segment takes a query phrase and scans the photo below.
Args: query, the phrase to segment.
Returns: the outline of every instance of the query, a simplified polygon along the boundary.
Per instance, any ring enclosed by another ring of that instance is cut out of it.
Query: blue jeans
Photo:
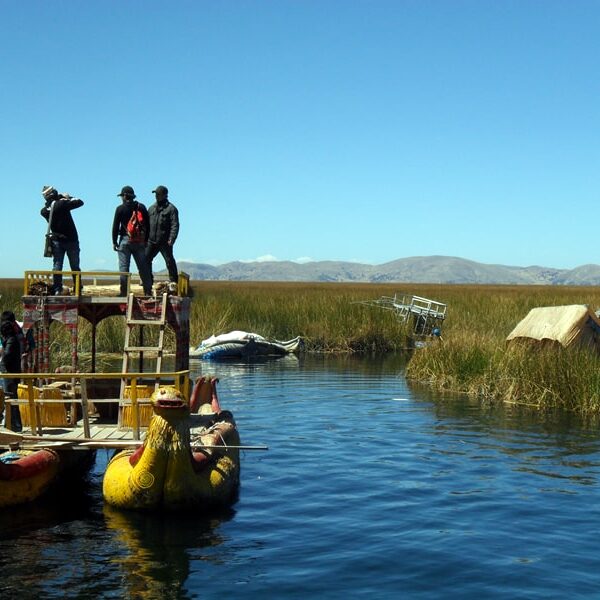
[[[18,389],[18,379],[2,379],[2,386],[5,393],[5,396],[17,399],[18,395],[17,391]],[[19,408],[17,405],[11,405],[11,429],[14,431],[22,431],[22,423]]]
[[[71,271],[80,271],[80,249],[78,241],[65,241],[52,239],[53,267],[53,271],[62,271],[65,254],[67,255]],[[55,274],[53,277],[53,285],[51,290],[53,294],[62,290],[62,274]],[[75,285],[76,278],[74,275],[73,280]]]
[[[146,252],[144,244],[140,243],[131,243],[126,235],[120,241],[118,248],[119,272],[129,272],[131,256],[134,258],[142,283],[144,294],[148,296],[152,295],[152,277],[151,268],[146,258]],[[123,297],[127,292],[127,276],[120,276],[120,293]]]

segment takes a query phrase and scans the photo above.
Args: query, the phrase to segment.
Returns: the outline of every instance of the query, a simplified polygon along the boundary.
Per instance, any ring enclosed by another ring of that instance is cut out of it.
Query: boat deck
[[[100,426],[91,426],[90,431],[90,436],[86,438],[83,427],[69,429],[43,428],[41,437],[26,429],[20,432],[23,436],[23,440],[18,443],[19,447],[28,449],[74,447],[83,449],[118,448],[134,447],[141,444],[143,440],[135,440],[131,431],[120,430],[113,425],[104,425]],[[27,439],[29,436],[37,438],[35,440]]]
[[[135,447],[144,442],[146,427],[142,428],[139,439],[135,437],[133,428],[119,428],[116,424],[99,423],[90,425],[87,437],[82,423],[74,427],[43,427],[36,433],[29,428],[25,428],[17,434],[21,439],[14,442],[8,442],[4,444],[0,441],[0,447],[9,447],[16,446],[27,449],[54,448],[101,449],[114,449]],[[214,414],[190,414],[191,435],[201,435],[212,422]]]
[[[4,398],[6,419],[6,428],[0,432],[0,446],[26,446],[42,447],[56,445],[95,448],[114,448],[140,445],[152,415],[149,397],[155,387],[139,383],[148,377],[161,384],[172,386],[185,397],[189,398],[189,371],[165,373],[87,373],[33,374],[29,373],[3,374],[4,378],[20,378],[25,382],[19,385],[19,399]],[[110,380],[117,386],[126,377],[128,382],[123,396],[88,399],[88,385],[92,385],[97,379]],[[47,381],[54,379],[68,378],[71,382],[69,391],[50,385],[36,386],[39,380]],[[18,406],[24,431],[12,432],[12,408]],[[100,409],[108,404],[115,407],[109,411]],[[192,428],[200,424],[193,423]]]

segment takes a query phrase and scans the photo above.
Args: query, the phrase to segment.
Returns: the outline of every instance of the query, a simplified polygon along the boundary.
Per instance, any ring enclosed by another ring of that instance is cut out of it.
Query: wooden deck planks
[[[85,436],[85,431],[80,421],[77,426],[69,429],[61,428],[43,427],[42,434],[43,440],[24,440],[20,445],[25,448],[52,448],[69,447],[75,445],[79,448],[95,449],[104,447],[109,448],[119,447],[119,443],[137,442],[141,443],[141,440],[134,440],[132,429],[119,429],[116,424],[96,424],[90,426],[89,436]],[[39,436],[28,428],[20,432],[25,436]],[[142,441],[145,436],[145,432],[141,433]]]

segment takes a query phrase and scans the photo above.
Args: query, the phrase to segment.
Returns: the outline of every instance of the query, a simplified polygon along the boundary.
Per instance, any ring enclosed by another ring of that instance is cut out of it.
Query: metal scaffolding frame
[[[403,295],[396,294],[393,296],[381,296],[379,299],[359,302],[368,306],[373,306],[394,312],[400,321],[406,322],[411,318],[413,322],[413,332],[417,335],[439,335],[441,332],[441,327],[446,317],[447,311],[447,305],[437,301],[414,295],[403,294]]]

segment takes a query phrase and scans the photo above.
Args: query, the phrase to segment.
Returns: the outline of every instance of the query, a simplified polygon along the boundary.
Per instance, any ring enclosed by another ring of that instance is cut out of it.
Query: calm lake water
[[[79,490],[0,514],[0,598],[151,598],[383,598],[596,598],[600,596],[600,433],[567,418],[547,418],[516,410],[489,409],[461,398],[439,398],[406,385],[401,360],[285,359],[256,364],[194,364],[197,373],[219,375],[221,405],[234,412],[244,444],[269,444],[269,451],[245,451],[242,460],[242,484],[239,501],[223,514],[148,515],[111,510],[102,503],[101,480],[110,454],[100,451],[89,483]]]

